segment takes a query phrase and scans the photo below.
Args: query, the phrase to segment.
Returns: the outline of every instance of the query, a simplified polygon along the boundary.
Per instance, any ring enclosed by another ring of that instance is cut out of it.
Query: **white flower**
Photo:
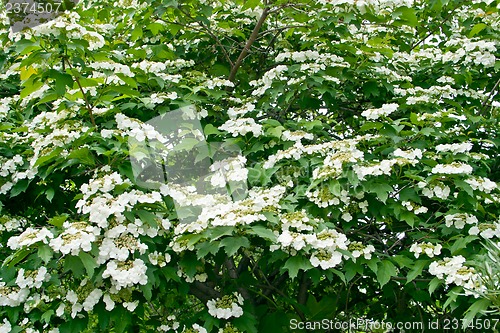
[[[243,310],[241,307],[244,301],[242,296],[237,293],[233,293],[233,295],[228,295],[224,296],[220,299],[208,300],[207,305],[209,314],[216,318],[223,319],[227,319],[233,317],[239,317],[243,314]]]
[[[334,251],[333,252],[321,250],[311,256],[310,261],[311,264],[315,267],[321,266],[322,269],[325,270],[332,268],[338,265],[342,260],[342,255],[340,252]]]
[[[48,281],[50,278],[50,274],[47,273],[47,267],[41,267],[40,269],[33,271],[26,272],[23,268],[19,269],[18,274],[16,280],[16,284],[21,288],[40,288],[42,285],[42,283]],[[27,276],[25,276],[25,273],[28,273]]]
[[[468,174],[472,173],[473,170],[471,166],[467,164],[459,162],[452,162],[454,163],[446,164],[439,164],[434,167],[431,171],[432,173],[437,174]]]
[[[146,284],[148,279],[146,273],[147,267],[141,259],[135,259],[132,263],[131,261],[123,262],[115,260],[108,262],[105,270],[102,275],[103,278],[110,277],[113,284],[118,291],[123,288],[130,287],[137,284],[144,285]]]
[[[248,133],[252,133],[255,138],[263,134],[262,125],[256,123],[253,118],[240,118],[235,120],[231,119],[227,120],[223,125],[219,126],[219,129],[231,133],[234,138],[239,135],[243,136]]]
[[[425,243],[414,243],[410,248],[410,252],[413,252],[416,258],[419,258],[420,254],[424,253],[431,258],[435,256],[435,255],[439,255],[441,254],[442,246],[439,244],[435,245],[429,242]]]
[[[3,324],[0,325],[0,333],[10,333],[12,328],[10,323],[5,317],[3,320]]]
[[[455,213],[457,214],[453,214],[447,215],[445,217],[445,225],[448,227],[454,226],[458,229],[463,229],[466,224],[477,224],[478,222],[478,218],[473,215],[466,213]]]
[[[392,104],[385,104],[380,108],[374,109],[370,109],[366,110],[361,113],[362,116],[369,120],[375,120],[381,117],[382,116],[387,116],[394,112],[398,109],[399,105],[395,103],[390,103]]]
[[[41,241],[46,244],[48,243],[50,239],[54,237],[52,233],[48,229],[44,227],[40,229],[37,229],[29,227],[20,235],[9,238],[7,245],[13,250],[21,248],[25,246],[29,246],[36,243]]]
[[[451,152],[455,154],[468,152],[472,149],[473,145],[471,142],[465,142],[463,143],[445,144],[441,144],[437,146],[436,147],[436,151],[439,152]]]

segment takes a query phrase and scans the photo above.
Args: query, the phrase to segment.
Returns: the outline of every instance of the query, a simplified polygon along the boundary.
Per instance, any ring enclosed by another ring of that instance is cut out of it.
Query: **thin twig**
[[[86,95],[80,82],[80,81],[76,75],[74,75],[74,79],[78,86],[83,96],[84,101],[89,114],[90,119],[93,126],[97,128],[93,114],[92,107],[88,100]],[[70,69],[73,71],[73,68],[71,64],[66,57],[62,58],[66,61]]]

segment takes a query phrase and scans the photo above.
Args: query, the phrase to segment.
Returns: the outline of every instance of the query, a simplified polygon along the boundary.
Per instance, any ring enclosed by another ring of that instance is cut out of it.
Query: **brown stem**
[[[265,7],[263,11],[261,16],[258,21],[245,45],[238,58],[232,67],[228,80],[234,82],[235,77],[238,70],[249,51],[251,46],[255,41],[264,22],[269,14],[269,8]]]
[[[74,79],[78,86],[80,91],[81,91],[83,98],[85,102],[86,107],[88,111],[91,122],[93,126],[97,128],[93,114],[92,110],[92,106],[90,104],[88,100],[81,84],[80,81],[76,75],[74,75]],[[73,70],[73,68],[71,64],[68,60],[67,58],[63,58],[67,63],[70,69]]]
[[[493,100],[493,96],[495,91],[498,87],[500,83],[500,79],[497,81],[487,97],[485,99],[482,104],[482,108],[479,114],[482,115],[491,104]]]

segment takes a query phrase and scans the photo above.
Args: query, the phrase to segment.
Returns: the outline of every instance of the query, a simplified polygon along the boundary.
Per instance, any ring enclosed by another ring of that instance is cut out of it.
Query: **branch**
[[[212,299],[221,298],[222,296],[220,292],[212,288],[206,284],[198,281],[193,282],[195,283],[190,284],[190,293],[196,297],[201,301],[205,303],[210,300]]]
[[[491,104],[493,100],[493,96],[495,91],[498,87],[500,83],[500,79],[499,78],[487,97],[485,99],[482,104],[482,108],[479,114],[482,115]]]
[[[238,279],[239,275],[238,276],[238,271],[235,264],[233,259],[231,258],[227,258],[224,263],[228,271],[228,273],[231,279]],[[251,301],[251,297],[247,289],[242,287],[238,287],[238,291],[242,294],[243,298]]]
[[[237,72],[243,61],[250,49],[250,48],[255,41],[264,22],[269,14],[269,8],[265,7],[262,14],[253,30],[248,40],[231,70],[228,80],[234,82],[235,77]]]
[[[89,114],[92,125],[97,128],[93,114],[92,107],[89,102],[81,84],[77,76],[75,75],[74,74],[74,79],[78,86],[83,96],[84,101]],[[73,68],[71,64],[65,56],[63,59],[64,62],[64,59],[67,63],[70,69],[73,70]]]

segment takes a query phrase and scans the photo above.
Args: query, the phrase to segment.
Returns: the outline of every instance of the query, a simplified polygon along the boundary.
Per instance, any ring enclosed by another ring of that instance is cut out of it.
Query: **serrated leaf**
[[[196,255],[197,253],[197,258],[200,259],[206,257],[206,255],[210,253],[214,255],[218,254],[217,253],[220,249],[220,241],[206,241],[196,246],[197,250]]]
[[[442,281],[436,277],[432,279],[429,284],[429,293],[432,294],[442,283]]]
[[[412,281],[418,276],[421,274],[424,268],[429,262],[429,260],[417,260],[415,263],[415,264],[408,274],[407,277],[407,282],[405,283],[408,283]]]
[[[38,247],[38,251],[37,254],[45,263],[46,264],[52,259],[53,251],[51,247],[45,244],[43,244]]]
[[[377,279],[381,287],[382,287],[389,282],[390,278],[397,275],[397,271],[396,268],[393,263],[387,260],[383,260],[385,261],[379,262],[377,272]]]
[[[68,216],[69,215],[61,215],[53,217],[46,222],[57,227],[62,227],[63,223],[67,220]]]
[[[234,228],[235,227],[227,226],[222,226],[211,230],[211,238],[212,240],[216,240],[224,236],[232,235]]]
[[[277,240],[277,236],[273,233],[273,231],[263,226],[257,225],[255,225],[250,227],[247,231],[247,233],[252,234],[254,234],[263,238],[271,241],[274,242]]]
[[[218,135],[222,133],[222,132],[218,130],[215,126],[211,124],[207,124],[204,128],[204,133],[206,136],[213,135]]]
[[[97,267],[97,263],[94,257],[87,253],[82,251],[79,252],[78,256],[83,264],[87,273],[89,278],[93,278],[92,277],[94,273],[94,269]]]
[[[227,237],[223,239],[220,243],[220,245],[224,247],[225,251],[228,256],[232,256],[242,247],[247,247],[251,246],[249,241],[246,237],[240,236],[238,237]]]
[[[462,321],[462,328],[465,330],[467,327],[472,321],[476,316],[477,314],[483,312],[481,311],[487,310],[490,305],[491,305],[491,301],[487,299],[480,299],[476,301],[467,309],[466,314]]]
[[[158,217],[154,214],[148,211],[143,210],[139,210],[136,212],[139,217],[141,220],[141,221],[145,222],[150,226],[154,228],[158,228],[158,223],[157,221]]]
[[[297,277],[299,270],[303,270],[305,271],[310,269],[313,268],[312,263],[311,265],[310,260],[302,256],[298,255],[297,255],[288,259],[284,265],[283,268],[287,270],[289,274],[290,278],[295,279],[295,277]]]

